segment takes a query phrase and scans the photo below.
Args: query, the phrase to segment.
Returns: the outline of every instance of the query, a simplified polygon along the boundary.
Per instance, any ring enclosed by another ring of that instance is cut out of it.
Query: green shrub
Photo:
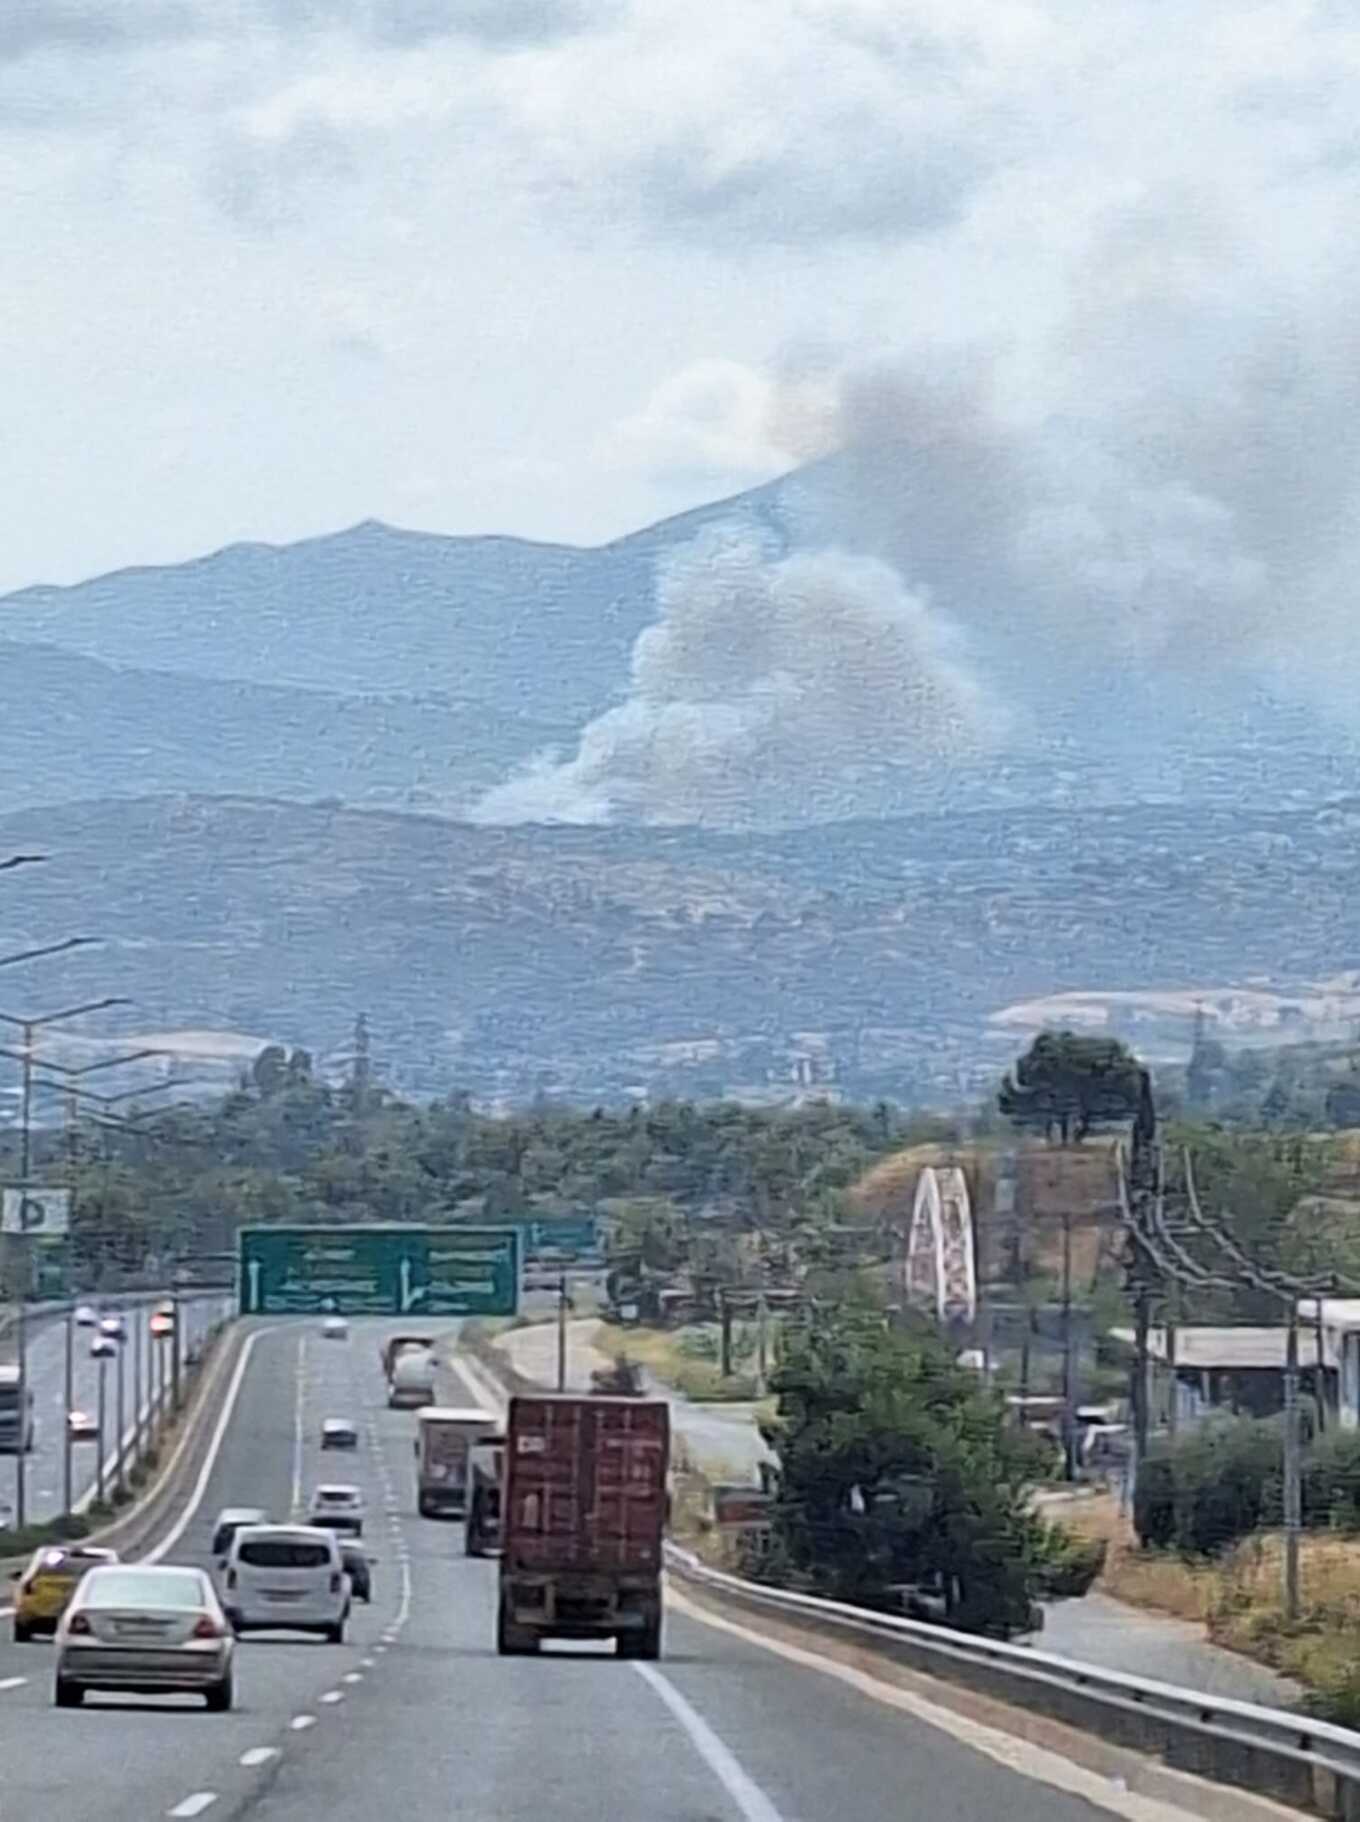
[[[1177,1441],[1154,1452],[1143,1466],[1135,1495],[1134,1522],[1143,1543],[1204,1555],[1217,1553],[1261,1526],[1279,1521],[1282,1471],[1282,1430],[1277,1420],[1230,1419],[1207,1422]]]
[[[1308,1450],[1303,1466],[1302,1483],[1302,1514],[1304,1525],[1311,1529],[1333,1528],[1351,1531],[1360,1529],[1360,1431],[1336,1431],[1324,1434]]]
[[[1105,1539],[1080,1537],[1057,1525],[1045,1525],[1036,1546],[1034,1594],[1037,1599],[1079,1598],[1087,1593],[1104,1568],[1108,1545]]]
[[[1134,1524],[1141,1543],[1146,1547],[1167,1548],[1174,1543],[1176,1531],[1176,1477],[1171,1451],[1162,1450],[1148,1456],[1137,1475],[1134,1499]]]

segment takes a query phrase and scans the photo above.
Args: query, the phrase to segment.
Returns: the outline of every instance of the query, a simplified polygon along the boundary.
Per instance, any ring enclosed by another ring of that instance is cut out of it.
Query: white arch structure
[[[977,1312],[977,1285],[973,1218],[967,1183],[963,1170],[955,1166],[939,1168],[923,1167],[916,1187],[905,1265],[907,1303],[930,1312],[941,1322],[973,1322]]]

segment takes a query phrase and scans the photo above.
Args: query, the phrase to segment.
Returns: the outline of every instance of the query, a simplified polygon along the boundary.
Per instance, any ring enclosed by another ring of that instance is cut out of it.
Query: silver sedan
[[[232,1707],[234,1638],[208,1576],[199,1568],[174,1566],[122,1565],[92,1569],[81,1581],[57,1628],[54,1700],[58,1707],[79,1707],[87,1689],[141,1694],[200,1693],[211,1710],[223,1711]]]

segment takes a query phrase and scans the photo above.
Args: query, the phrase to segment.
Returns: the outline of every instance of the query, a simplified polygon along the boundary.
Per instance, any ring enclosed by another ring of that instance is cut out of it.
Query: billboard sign
[[[242,1229],[239,1236],[239,1295],[242,1314],[301,1314],[461,1316],[513,1315],[517,1311],[521,1272],[521,1236],[512,1228],[456,1226],[422,1227],[393,1224],[337,1227],[265,1226]]]

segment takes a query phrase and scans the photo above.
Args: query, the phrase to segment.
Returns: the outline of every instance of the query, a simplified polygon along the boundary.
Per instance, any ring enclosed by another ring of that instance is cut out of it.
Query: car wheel
[[[60,1708],[73,1708],[82,1706],[85,1692],[83,1688],[64,1679],[58,1678],[55,1683],[54,1692],[54,1705]]]
[[[212,1712],[226,1712],[232,1708],[234,1693],[232,1676],[228,1674],[219,1683],[205,1691],[205,1700],[208,1710]]]
[[[13,1642],[17,1644],[30,1642],[33,1636],[31,1624],[21,1621],[16,1615],[13,1622]]]
[[[345,1637],[345,1626],[343,1621],[325,1628],[325,1638],[330,1644],[340,1645],[344,1643]]]
[[[516,1625],[507,1618],[504,1607],[498,1609],[497,1636],[497,1653],[503,1656],[533,1655],[538,1653],[540,1646],[540,1638],[531,1631]]]

